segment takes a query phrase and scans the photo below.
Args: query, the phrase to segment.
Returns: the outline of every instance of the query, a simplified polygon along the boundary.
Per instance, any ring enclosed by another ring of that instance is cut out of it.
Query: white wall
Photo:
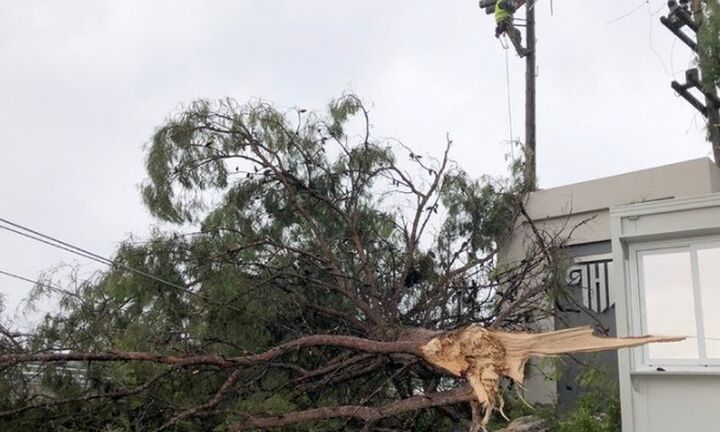
[[[619,363],[621,398],[623,421],[623,432],[720,431],[720,366],[663,368],[646,368],[642,364],[643,347],[619,352]],[[629,251],[648,242],[667,241],[696,238],[720,234],[720,193],[702,196],[623,206],[611,209],[613,259],[615,263],[614,286],[624,287],[623,293],[616,296],[617,318],[617,331],[620,336],[637,335],[641,312],[636,300],[637,281]]]
[[[623,432],[712,432],[720,430],[720,376],[684,375],[636,375],[632,377],[631,393],[627,395],[633,402],[633,415],[629,417],[625,409],[623,412]]]
[[[533,192],[528,196],[526,206],[528,214],[538,227],[550,232],[569,232],[574,228],[573,235],[568,244],[577,245],[611,240],[611,229],[610,208],[625,204],[655,201],[720,192],[720,170],[709,158],[700,158],[664,166]],[[551,362],[532,363],[525,386],[525,396],[530,402],[553,403],[557,398],[556,382],[546,378],[555,376],[556,372]],[[500,263],[512,263],[523,259],[527,244],[533,237],[528,224],[520,222],[509,240],[499,252]],[[614,298],[621,294],[618,289],[623,284],[611,283],[610,289]],[[554,327],[554,320],[549,320],[541,326],[549,329]],[[685,222],[680,219],[680,227]]]
[[[540,228],[553,232],[568,231],[582,222],[586,222],[575,230],[569,244],[579,244],[610,240],[609,208],[622,205],[706,194],[720,191],[720,170],[710,159],[701,158],[624,174],[534,192],[529,195],[526,206],[528,214]],[[528,227],[521,223],[515,233],[501,252],[501,258],[504,263],[523,258],[524,244],[532,236],[528,234]]]

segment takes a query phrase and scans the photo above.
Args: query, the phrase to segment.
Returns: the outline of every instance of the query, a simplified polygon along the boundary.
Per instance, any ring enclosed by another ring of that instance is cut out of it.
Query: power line
[[[89,257],[94,257],[93,259],[97,261],[98,260],[104,261],[108,263],[113,263],[113,261],[109,259],[96,254],[79,247],[50,236],[29,228],[8,220],[0,217],[0,222],[4,223],[31,233],[36,235],[69,248],[74,249],[81,252]]]
[[[195,295],[196,293],[183,286],[168,281],[148,273],[107,258],[56,238],[0,217],[0,221],[11,226],[20,229],[18,230],[6,226],[0,225],[0,229],[6,230],[22,236],[74,254],[108,266],[116,266],[122,269],[133,272],[137,274],[190,294]],[[22,230],[27,232],[18,231]]]
[[[35,280],[28,278],[12,273],[6,271],[0,270],[0,274],[14,278],[20,280],[34,284],[39,286],[43,286],[51,288],[57,291],[61,291],[60,289],[52,285]]]
[[[606,22],[606,24],[611,24],[617,22],[626,18],[633,14],[639,10],[647,4],[649,5],[649,0],[646,0],[628,12],[618,17]]]
[[[654,45],[653,38],[654,21],[653,17],[665,7],[663,4],[656,12],[651,12],[650,5],[649,3],[648,5],[647,13],[650,19],[648,35],[648,46],[652,52],[658,59],[666,75],[674,77],[674,71],[668,68],[666,63],[660,54],[657,50]]]
[[[505,55],[506,77],[506,84],[507,102],[508,118],[509,122],[510,142],[511,150],[514,142],[513,130],[512,113],[511,97],[510,90],[511,92],[510,82],[509,59],[508,49],[505,49]]]
[[[94,261],[109,265],[113,263],[110,261],[105,261],[89,255],[83,253],[68,247],[45,240],[41,238],[6,226],[0,225],[0,229],[2,229],[19,235],[28,238],[48,245],[56,248],[61,249]]]

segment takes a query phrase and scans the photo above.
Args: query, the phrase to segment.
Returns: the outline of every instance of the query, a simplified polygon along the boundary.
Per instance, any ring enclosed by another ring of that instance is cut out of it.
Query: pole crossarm
[[[676,81],[671,81],[671,87],[681,96],[694,107],[704,116],[707,117],[707,110],[704,104],[691,94],[688,90],[691,86],[681,84]]]
[[[693,24],[691,25],[687,24],[692,22],[688,16],[684,13],[676,15],[671,14],[669,17],[661,17],[660,22],[685,44],[695,52],[698,53],[698,46],[696,42],[681,30],[686,25],[694,31],[697,31],[697,27]],[[682,19],[677,19],[673,20],[673,17],[682,17]]]
[[[714,91],[710,90],[706,90],[700,79],[699,71],[697,68],[693,68],[686,71],[686,80],[688,84],[702,92],[708,102],[708,108],[713,109],[720,109],[720,99]]]
[[[700,71],[696,68],[692,68],[686,71],[686,83],[682,84],[676,81],[671,81],[671,87],[707,119],[708,127],[708,140],[712,146],[715,163],[720,167],[720,100],[715,86],[708,87],[703,85]],[[670,9],[668,15],[660,18],[661,23],[699,56],[702,47],[699,45],[698,34],[703,24],[704,14],[701,0],[692,0],[689,9],[686,1],[679,4],[673,0],[667,2]],[[689,91],[693,88],[703,95],[704,102],[700,100]],[[689,33],[683,31],[685,27],[690,29]]]
[[[681,96],[700,112],[704,117],[708,117],[711,110],[720,108],[720,98],[711,92],[704,89],[699,77],[699,72],[697,68],[693,68],[686,71],[686,83],[682,84],[676,81],[671,82],[671,87]],[[696,89],[702,93],[706,100],[706,104],[704,104],[688,91],[691,89]]]

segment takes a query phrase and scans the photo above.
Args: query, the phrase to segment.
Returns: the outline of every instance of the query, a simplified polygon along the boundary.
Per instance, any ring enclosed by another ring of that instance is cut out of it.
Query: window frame
[[[636,243],[628,245],[630,286],[632,289],[630,298],[631,304],[631,317],[630,323],[634,334],[648,334],[647,325],[647,314],[646,295],[643,279],[642,256],[678,252],[688,252],[690,256],[690,264],[693,295],[694,299],[695,327],[697,335],[698,353],[697,359],[651,359],[649,355],[649,347],[645,345],[638,349],[640,355],[635,355],[635,371],[657,371],[659,367],[666,371],[697,372],[706,372],[710,371],[720,373],[720,359],[711,359],[707,358],[704,315],[699,273],[698,250],[720,248],[720,236],[705,236],[679,239]]]

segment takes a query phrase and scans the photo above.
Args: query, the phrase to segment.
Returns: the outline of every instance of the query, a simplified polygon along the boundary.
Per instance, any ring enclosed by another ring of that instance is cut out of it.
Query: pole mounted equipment
[[[675,81],[671,81],[671,87],[706,118],[708,125],[708,140],[712,146],[715,163],[720,167],[720,103],[715,86],[707,87],[702,84],[701,73],[697,68],[691,68],[686,71],[684,84]],[[680,0],[679,4],[676,0],[668,0],[668,15],[660,18],[660,22],[686,45],[698,55],[701,49],[698,43],[698,34],[703,24],[704,16],[701,0]],[[691,90],[699,93],[704,102],[694,95]],[[684,32],[685,28],[689,29],[689,32]]]

